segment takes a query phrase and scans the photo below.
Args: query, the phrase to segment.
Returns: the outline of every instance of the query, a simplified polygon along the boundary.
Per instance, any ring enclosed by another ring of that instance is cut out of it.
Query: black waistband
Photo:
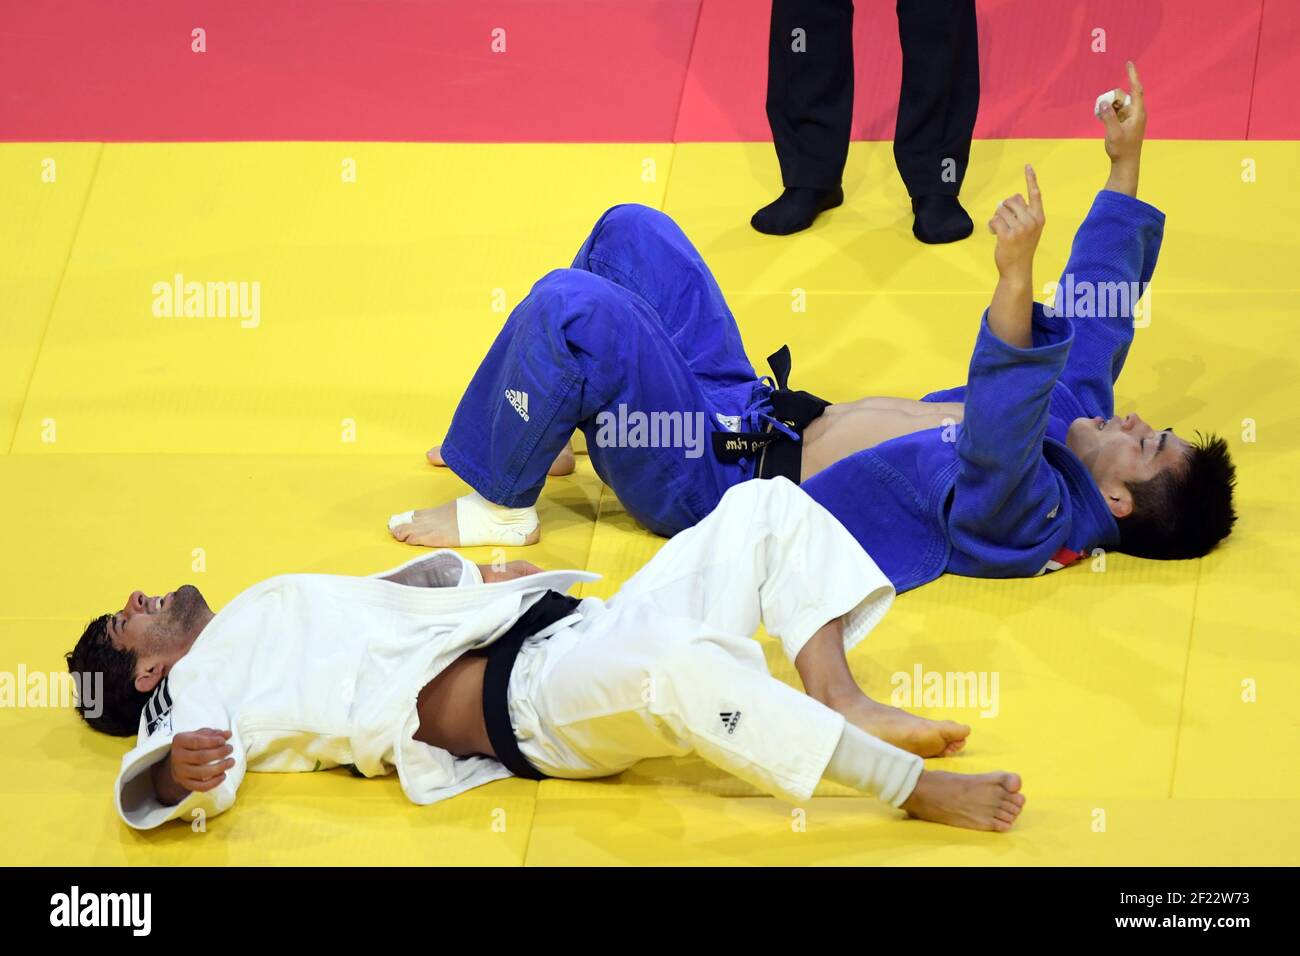
[[[807,392],[781,389],[772,392],[773,417],[781,421],[802,437],[808,425],[821,416],[830,403]],[[782,475],[798,485],[801,480],[802,454],[804,445],[802,440],[796,442],[772,428],[772,433],[781,435],[782,439],[767,446],[760,455],[755,470],[755,478],[769,478]]]
[[[509,714],[508,689],[513,666],[525,639],[573,613],[580,601],[575,598],[549,589],[545,594],[517,619],[507,632],[483,651],[486,661],[483,685],[483,712],[488,736],[497,760],[516,776],[536,780],[546,779],[544,775],[530,764],[519,749]]]
[[[754,478],[785,477],[797,484],[800,482],[803,444],[770,425],[762,432],[715,432],[712,437],[715,456],[721,461],[732,463],[750,456],[755,459]],[[792,364],[788,346],[783,346],[767,359],[777,387],[771,392],[772,416],[801,437],[805,428],[820,416],[830,403],[805,391],[794,391],[787,387]]]

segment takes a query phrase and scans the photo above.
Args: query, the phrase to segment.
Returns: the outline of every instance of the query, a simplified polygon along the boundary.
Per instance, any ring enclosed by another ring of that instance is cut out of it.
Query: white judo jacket
[[[421,688],[464,652],[495,642],[547,589],[564,592],[578,582],[597,580],[600,575],[579,571],[552,571],[485,585],[477,567],[453,551],[440,550],[369,577],[314,574],[280,575],[248,588],[217,613],[157,688],[143,711],[136,746],[124,756],[116,787],[116,805],[122,819],[133,828],[150,829],[172,819],[191,820],[200,808],[209,817],[231,808],[246,771],[294,772],[350,765],[367,777],[397,770],[404,792],[416,804],[432,803],[510,774],[498,761],[485,757],[460,758],[411,738],[417,727],[416,698]],[[214,791],[192,793],[177,806],[164,806],[156,799],[149,769],[168,754],[174,734],[206,728],[230,729],[235,765]],[[414,587],[380,579],[418,564],[435,587]],[[538,633],[549,633],[573,622],[574,614]]]

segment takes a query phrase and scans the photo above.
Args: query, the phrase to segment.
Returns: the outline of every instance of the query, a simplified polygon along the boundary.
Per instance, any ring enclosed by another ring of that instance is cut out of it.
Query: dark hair
[[[1168,470],[1147,481],[1126,485],[1133,497],[1133,508],[1129,515],[1117,521],[1120,533],[1119,551],[1141,557],[1156,559],[1182,559],[1200,557],[1208,553],[1229,534],[1236,519],[1233,503],[1235,469],[1225,439],[1216,435],[1202,436],[1198,432],[1184,467]]]
[[[95,701],[98,717],[88,714],[83,690],[76,703],[77,710],[90,727],[101,732],[119,737],[134,736],[138,730],[141,713],[150,695],[135,688],[134,680],[137,658],[135,652],[115,647],[106,630],[110,615],[104,614],[88,624],[73,650],[66,654],[69,672],[80,680],[79,687],[84,688],[89,682],[91,675],[102,675],[101,700]]]

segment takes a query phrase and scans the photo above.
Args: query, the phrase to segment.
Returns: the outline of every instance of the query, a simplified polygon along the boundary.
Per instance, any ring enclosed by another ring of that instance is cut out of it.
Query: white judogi
[[[843,614],[845,650],[859,643],[887,612],[895,597],[894,587],[836,518],[786,478],[747,481],[728,490],[715,510],[700,523],[673,538],[606,603],[583,605],[582,619],[545,640],[528,638],[510,676],[510,710],[521,752],[539,771],[566,779],[615,775],[643,758],[695,753],[764,791],[798,803],[808,799],[822,776],[843,731],[843,716],[770,676],[760,644],[751,638],[761,622],[792,661],[817,630]],[[878,797],[898,807],[910,794],[924,765],[919,757],[872,738]]]
[[[218,612],[160,685],[142,713],[137,746],[124,756],[116,788],[119,813],[130,826],[146,830],[174,818],[189,820],[200,807],[210,816],[228,810],[246,771],[310,771],[351,764],[366,776],[384,775],[396,767],[406,795],[415,803],[427,804],[510,774],[499,762],[483,757],[461,759],[410,738],[419,724],[414,704],[421,688],[464,652],[495,640],[548,589],[562,590],[599,576],[577,571],[551,572],[485,585],[476,566],[452,551],[437,551],[370,578],[315,574],[278,576],[252,586]],[[157,802],[148,769],[168,754],[173,734],[207,727],[231,730],[235,763],[220,786],[206,793],[194,792],[174,808]],[[431,587],[411,587],[379,578],[419,564]]]
[[[837,520],[785,478],[743,483],[729,490],[709,518],[674,538],[608,602],[588,597],[573,614],[527,640],[511,674],[509,707],[520,748],[531,763],[550,776],[580,778],[614,774],[646,757],[694,752],[769,793],[799,801],[811,795],[840,739],[843,717],[771,677],[753,633],[761,620],[792,659],[819,627],[844,614],[846,648],[863,639],[891,606],[895,589]],[[119,813],[130,826],[148,829],[202,807],[209,816],[230,808],[245,771],[306,771],[351,764],[368,777],[397,770],[405,793],[415,803],[431,803],[510,774],[499,762],[485,757],[458,758],[414,739],[418,691],[462,653],[496,640],[547,588],[561,591],[597,575],[574,571],[551,572],[484,585],[475,566],[446,550],[403,564],[426,571],[430,588],[414,587],[378,579],[323,575],[286,575],[254,585],[216,614],[143,711],[138,746],[124,757],[116,791]],[[192,794],[174,808],[158,804],[147,769],[167,754],[174,733],[204,727],[231,728],[236,765],[216,790]],[[881,797],[896,805],[908,796],[920,771],[920,758],[879,742]]]

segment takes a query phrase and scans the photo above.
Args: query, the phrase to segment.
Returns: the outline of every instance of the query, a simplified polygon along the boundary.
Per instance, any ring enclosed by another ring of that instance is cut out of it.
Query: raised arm
[[[996,235],[995,261],[1000,277],[988,311],[988,325],[991,332],[1004,342],[1017,348],[1029,348],[1032,343],[1032,319],[1033,259],[1045,220],[1040,189],[1033,168],[1026,164],[1025,171],[1028,201],[1018,193],[999,205],[988,225],[989,231]]]
[[[1115,105],[1105,103],[1100,107],[1099,116],[1105,127],[1105,149],[1111,161],[1111,172],[1104,189],[1136,198],[1138,185],[1141,155],[1147,116],[1145,107],[1144,90],[1134,63],[1130,61],[1126,63],[1131,90],[1125,103],[1119,96],[1124,90],[1116,88]]]
[[[1136,198],[1146,121],[1144,90],[1134,64],[1128,63],[1131,96],[1125,104],[1121,90],[1115,90],[1117,109],[1104,102],[1098,114],[1105,128],[1105,149],[1110,161],[1110,175],[1074,238],[1068,263],[1059,284],[1054,309],[1074,321],[1076,341],[1062,381],[1082,403],[1086,414],[1110,418],[1114,410],[1113,387],[1123,368],[1134,336],[1134,309],[1154,274],[1163,235],[1164,215],[1158,209]]]
[[[948,516],[948,530],[954,549],[949,568],[957,573],[979,576],[1013,576],[1035,574],[1060,545],[1066,530],[1058,515],[1062,492],[1053,470],[1043,464],[1042,449],[1048,422],[1051,391],[1068,358],[1072,334],[1068,321],[1052,317],[1032,299],[1034,255],[1045,219],[1041,194],[1034,170],[1026,165],[1027,198],[1016,194],[999,205],[987,228],[998,237],[994,256],[1000,279],[976,337],[965,391],[964,416],[956,447],[959,466]]]

